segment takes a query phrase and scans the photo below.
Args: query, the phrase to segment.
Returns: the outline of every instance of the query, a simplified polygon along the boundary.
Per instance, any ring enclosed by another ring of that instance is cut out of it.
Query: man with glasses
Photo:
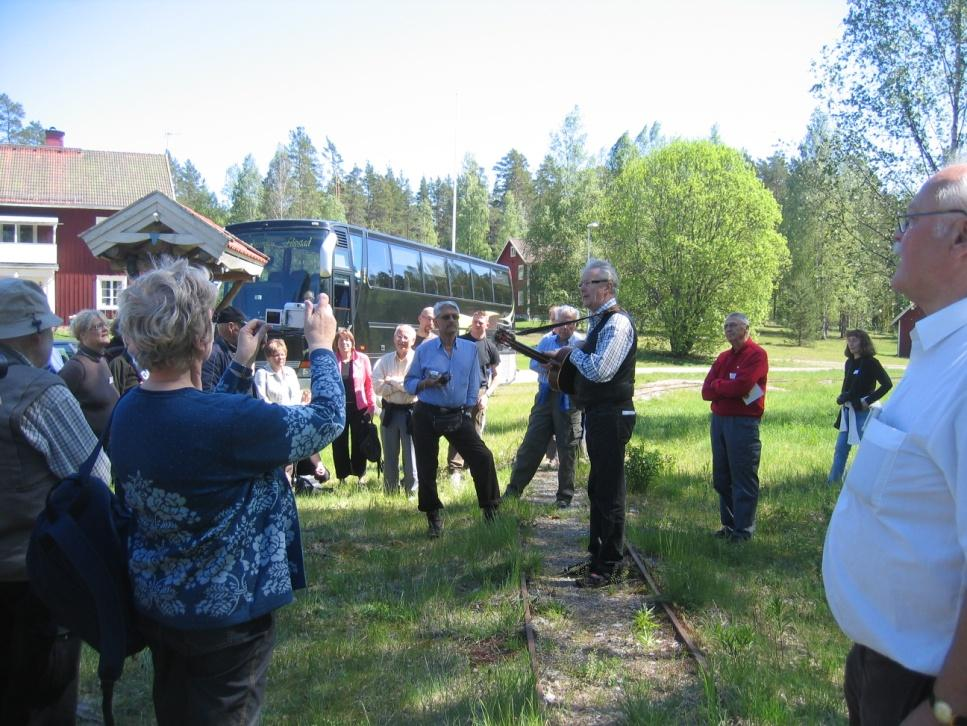
[[[510,479],[504,497],[519,497],[536,472],[550,442],[555,438],[557,442],[556,454],[559,458],[558,477],[557,506],[562,509],[570,506],[574,493],[576,451],[582,434],[582,414],[567,394],[550,388],[547,368],[533,359],[529,365],[538,372],[538,392],[531,410],[525,435],[516,455]],[[575,332],[578,310],[568,305],[553,307],[552,322],[559,324],[538,342],[536,349],[543,353],[553,353],[563,347],[577,347],[583,340],[583,336]]]
[[[839,626],[854,643],[845,662],[845,694],[851,723],[967,724],[967,373],[967,164],[944,168],[923,185],[900,220],[894,243],[898,261],[891,286],[924,310],[912,334],[912,353],[905,374],[878,416],[868,420],[855,462],[847,477],[829,523],[823,555],[823,577],[828,604]]]
[[[703,384],[702,398],[712,403],[711,436],[713,486],[719,496],[721,528],[714,535],[732,542],[749,541],[755,529],[755,520],[759,490],[758,468],[761,450],[759,427],[764,410],[768,368],[767,353],[750,338],[748,317],[736,311],[726,317],[723,327],[725,336],[731,347],[721,353],[713,364]]]
[[[590,462],[588,489],[590,508],[589,562],[586,574],[575,582],[580,587],[602,587],[613,580],[623,559],[626,494],[624,467],[625,449],[637,421],[633,401],[637,336],[631,317],[617,304],[618,275],[612,264],[606,260],[590,259],[584,268],[579,285],[582,303],[590,310],[589,333],[581,348],[572,350],[568,362],[576,367],[574,403],[585,410],[588,455]]]
[[[413,414],[413,436],[419,484],[418,495],[418,509],[426,514],[430,538],[439,537],[443,532],[442,507],[437,488],[439,440],[442,435],[453,445],[469,467],[476,491],[478,503],[488,521],[494,519],[499,502],[499,489],[493,456],[478,434],[471,418],[471,411],[477,405],[480,386],[480,369],[476,343],[458,337],[460,310],[454,301],[440,301],[433,309],[439,337],[424,342],[415,352],[413,361],[404,379],[404,387],[408,393],[418,397]]]

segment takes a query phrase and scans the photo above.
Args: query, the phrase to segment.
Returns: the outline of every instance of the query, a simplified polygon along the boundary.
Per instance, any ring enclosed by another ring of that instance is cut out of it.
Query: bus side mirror
[[[323,240],[320,253],[320,278],[330,278],[332,275],[334,255],[338,240],[335,232],[330,231]]]

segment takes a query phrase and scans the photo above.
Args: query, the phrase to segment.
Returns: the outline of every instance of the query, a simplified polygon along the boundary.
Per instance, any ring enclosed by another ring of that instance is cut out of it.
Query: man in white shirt
[[[417,333],[412,326],[404,324],[397,327],[394,334],[394,351],[381,357],[373,370],[373,391],[382,398],[381,430],[384,460],[384,489],[388,495],[399,492],[399,454],[402,449],[403,467],[403,489],[408,495],[415,494],[418,488],[418,480],[415,467],[415,457],[411,433],[411,421],[413,406],[418,398],[404,389],[404,380],[414,357],[413,347]]]
[[[967,724],[967,608],[963,607],[967,588],[967,164],[942,169],[925,183],[901,217],[895,247],[899,259],[892,286],[922,308],[927,316],[915,325],[910,363],[903,378],[877,418],[871,418],[829,524],[824,550],[823,575],[829,606],[840,627],[855,643],[846,660],[845,691],[851,724]]]

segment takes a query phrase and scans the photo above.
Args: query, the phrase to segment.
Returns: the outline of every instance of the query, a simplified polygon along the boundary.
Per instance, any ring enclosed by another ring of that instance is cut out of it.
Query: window
[[[449,283],[447,275],[446,262],[444,258],[433,254],[422,253],[423,273],[426,293],[442,297],[450,297]]]
[[[370,284],[376,287],[393,289],[393,276],[389,245],[378,240],[370,239],[368,243],[368,271]]]
[[[473,299],[470,275],[470,263],[459,260],[449,260],[447,264],[449,271],[452,298]]]
[[[521,290],[517,292],[517,303],[518,307],[523,307],[525,303],[524,302],[524,292],[525,291]]]
[[[4,243],[43,244],[54,244],[56,240],[56,226],[58,222],[58,218],[42,217],[25,217],[11,216],[0,219],[0,242]]]
[[[522,282],[525,278],[525,266],[520,264],[517,268],[517,280]]]
[[[493,278],[494,298],[496,303],[510,305],[513,301],[513,297],[509,271],[502,269],[493,269]]]
[[[351,243],[353,259],[353,265],[355,270],[361,270],[363,266],[363,238],[360,232],[351,229],[349,234]]]
[[[516,257],[516,251],[515,247],[511,244],[510,249],[510,257],[512,258]]]
[[[493,288],[490,268],[479,264],[474,264],[471,266],[472,274],[474,299],[483,302],[494,302]]]
[[[127,287],[127,278],[124,276],[113,276],[99,275],[96,279],[96,297],[98,310],[117,310],[120,292]]]
[[[415,250],[397,245],[393,245],[392,252],[394,286],[396,289],[422,293],[424,289],[422,277],[420,270],[420,254]]]

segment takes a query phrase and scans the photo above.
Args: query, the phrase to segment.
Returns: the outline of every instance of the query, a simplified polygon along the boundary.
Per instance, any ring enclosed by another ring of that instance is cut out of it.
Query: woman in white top
[[[286,366],[287,352],[287,346],[283,340],[272,338],[265,343],[265,356],[270,369],[260,369],[255,372],[254,383],[260,397],[269,402],[287,405],[294,405],[307,402],[308,391],[302,392],[296,373],[293,369]]]

